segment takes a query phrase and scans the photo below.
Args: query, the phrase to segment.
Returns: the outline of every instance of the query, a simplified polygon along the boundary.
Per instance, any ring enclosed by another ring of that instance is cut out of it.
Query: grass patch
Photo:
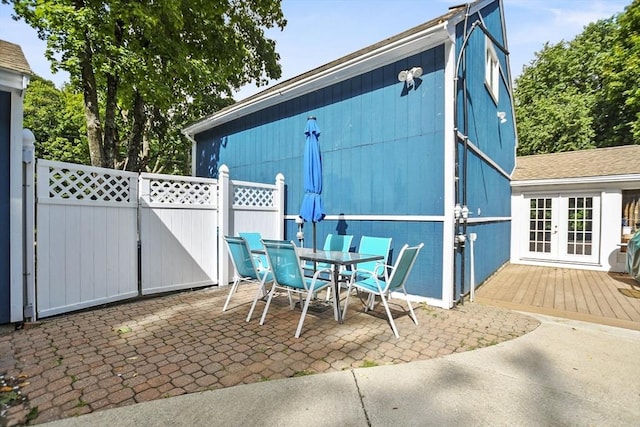
[[[38,417],[39,413],[38,407],[36,406],[30,410],[26,417],[28,422],[36,419]]]
[[[364,368],[374,367],[380,365],[378,363],[374,361],[370,361],[365,359],[362,363],[361,367]]]
[[[315,374],[316,373],[310,370],[304,370],[302,371],[298,371],[293,374],[292,377],[299,377],[311,375]]]

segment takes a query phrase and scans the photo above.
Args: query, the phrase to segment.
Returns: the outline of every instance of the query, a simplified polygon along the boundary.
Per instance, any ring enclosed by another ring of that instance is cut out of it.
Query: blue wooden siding
[[[465,52],[465,64],[460,67],[459,74],[462,81],[466,82],[466,95],[462,90],[462,83],[459,88],[457,102],[457,117],[460,130],[468,136],[471,142],[477,146],[504,170],[509,173],[513,170],[515,162],[515,129],[511,106],[512,100],[506,84],[510,78],[509,72],[506,66],[506,55],[496,46],[495,50],[507,80],[499,79],[499,97],[497,105],[485,85],[485,51],[486,35],[477,27],[471,34]],[[483,21],[493,37],[503,45],[503,23],[497,1],[479,11]],[[464,24],[459,24],[456,29],[458,51],[462,45],[464,28]],[[497,116],[497,112],[505,112],[507,123],[501,123]],[[468,23],[469,28],[479,17],[477,13],[470,16]],[[465,123],[463,108],[465,100],[467,107],[467,119]]]
[[[7,323],[10,321],[10,209],[10,137],[11,115],[11,93],[2,91],[0,95],[0,204],[0,312],[0,324]]]
[[[225,164],[230,168],[232,179],[272,183],[277,173],[284,173],[288,185],[287,214],[295,214],[302,199],[302,156],[304,144],[304,127],[308,115],[316,116],[322,132],[320,138],[323,160],[325,208],[329,214],[443,215],[444,106],[443,85],[444,49],[439,47],[396,63],[250,115],[197,135],[197,176],[216,176],[219,165]],[[421,84],[406,93],[397,78],[398,71],[420,64],[425,70]]]
[[[464,53],[464,61],[458,71],[460,84],[457,93],[456,108],[457,126],[470,140],[477,147],[506,173],[511,173],[515,163],[515,127],[508,84],[510,73],[506,66],[506,57],[499,47],[493,46],[505,77],[500,77],[498,103],[494,100],[485,84],[485,53],[487,36],[477,27],[471,34]],[[490,218],[507,218],[511,216],[510,201],[511,190],[509,179],[470,149],[465,153],[464,143],[458,142],[458,160],[460,167],[458,201],[469,208],[469,218],[475,219]],[[475,283],[481,283],[509,259],[510,243],[510,220],[469,224],[466,233],[476,233],[478,237],[475,243]],[[482,15],[482,21],[498,43],[504,44],[503,31],[503,21],[498,2],[494,2],[468,18],[467,31]],[[470,290],[470,255],[468,242],[465,254],[457,253],[455,258],[456,268],[456,295],[460,294],[460,284],[464,280],[463,293]],[[464,35],[464,22],[456,27],[458,53],[463,45]],[[506,123],[500,123],[497,112],[506,113]]]
[[[469,226],[468,232],[477,234],[478,238],[474,243],[474,259],[475,279],[476,287],[488,278],[504,264],[509,259],[510,253],[510,243],[511,231],[510,222],[494,222],[496,223],[473,224]],[[470,250],[466,252],[465,274],[465,281],[464,292],[470,292]],[[456,291],[459,292],[460,280],[460,276],[457,276]]]
[[[215,177],[219,166],[225,163],[229,168],[232,179],[272,183],[277,173],[283,173],[287,182],[286,215],[297,215],[303,194],[302,177],[303,132],[308,115],[316,115],[321,131],[320,142],[323,159],[323,199],[327,215],[444,215],[444,176],[444,46],[439,46],[347,80],[227,123],[197,135],[196,175]],[[417,294],[440,298],[442,291],[442,223],[410,223],[401,221],[350,221],[346,233],[354,235],[357,243],[362,234],[393,237],[396,251],[405,243],[425,242],[426,246],[408,286]],[[416,66],[423,67],[423,77],[407,90],[397,78],[398,72]],[[319,241],[328,233],[336,233],[337,221],[325,221],[318,224]],[[293,221],[288,221],[286,234],[288,239],[294,239],[297,228]]]

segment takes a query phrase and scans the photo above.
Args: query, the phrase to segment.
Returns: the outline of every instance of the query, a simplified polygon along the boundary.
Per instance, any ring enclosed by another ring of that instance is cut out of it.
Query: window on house
[[[485,85],[496,104],[499,102],[499,62],[495,49],[491,40],[487,37],[485,37]]]

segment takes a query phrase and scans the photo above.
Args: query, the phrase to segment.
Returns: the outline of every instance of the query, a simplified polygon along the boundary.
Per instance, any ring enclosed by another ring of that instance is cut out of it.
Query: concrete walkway
[[[47,424],[52,427],[90,426],[302,426],[413,426],[442,425],[543,426],[550,425],[573,426],[631,426],[640,424],[640,332],[632,330],[536,315],[532,315],[542,322],[539,327],[526,335],[488,347],[426,360],[388,366],[351,369],[338,372],[263,382],[185,395],[100,411]]]

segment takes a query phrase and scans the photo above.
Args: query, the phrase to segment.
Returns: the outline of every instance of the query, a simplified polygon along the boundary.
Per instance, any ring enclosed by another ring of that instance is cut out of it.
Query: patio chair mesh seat
[[[300,260],[297,254],[295,245],[292,241],[266,240],[262,239],[264,245],[270,270],[273,274],[273,284],[269,292],[267,300],[259,325],[263,325],[274,294],[278,289],[293,293],[298,293],[301,299],[303,294],[306,294],[306,298],[295,335],[296,339],[299,337],[310,302],[314,294],[319,291],[330,286],[332,282],[319,279],[320,275],[326,273],[331,273],[330,269],[317,270],[314,274],[312,278],[305,277],[302,270]],[[256,296],[255,304],[259,295]],[[336,317],[338,313],[334,313]]]
[[[262,243],[262,235],[258,232],[241,232],[237,234],[246,240],[248,244],[251,251],[260,250],[264,250]],[[258,270],[268,270],[268,265],[266,255],[262,254],[253,254],[254,258],[256,261],[256,266]]]
[[[248,243],[244,237],[224,236],[234,268],[233,283],[228,295],[222,311],[226,311],[229,303],[233,295],[237,290],[240,283],[245,282],[256,282],[260,283],[260,288],[265,295],[266,293],[265,283],[273,281],[272,275],[266,268],[258,268],[254,257],[251,253]]]
[[[358,253],[365,254],[381,255],[384,259],[377,261],[370,261],[357,264],[355,269],[360,269],[365,271],[374,272],[381,277],[384,275],[384,267],[387,265],[392,243],[392,238],[368,236],[362,236],[358,248]],[[340,281],[342,286],[351,279],[353,272],[352,270],[344,270],[340,272]],[[372,297],[371,302],[371,308],[373,308],[374,301]],[[327,299],[330,297],[327,294]]]
[[[405,300],[409,308],[411,318],[417,326],[418,322],[409,299],[405,288],[405,284],[414,265],[418,255],[424,244],[422,243],[417,246],[410,247],[405,244],[401,250],[395,265],[391,266],[385,266],[384,277],[380,277],[377,271],[371,271],[360,269],[354,271],[349,282],[347,295],[345,301],[342,318],[345,319],[350,295],[353,288],[370,294],[372,297],[379,296],[383,304],[391,326],[395,336],[399,337],[397,329],[389,308],[388,301],[391,292],[398,291],[402,291]],[[365,302],[365,312],[369,310],[372,306],[371,301]]]

